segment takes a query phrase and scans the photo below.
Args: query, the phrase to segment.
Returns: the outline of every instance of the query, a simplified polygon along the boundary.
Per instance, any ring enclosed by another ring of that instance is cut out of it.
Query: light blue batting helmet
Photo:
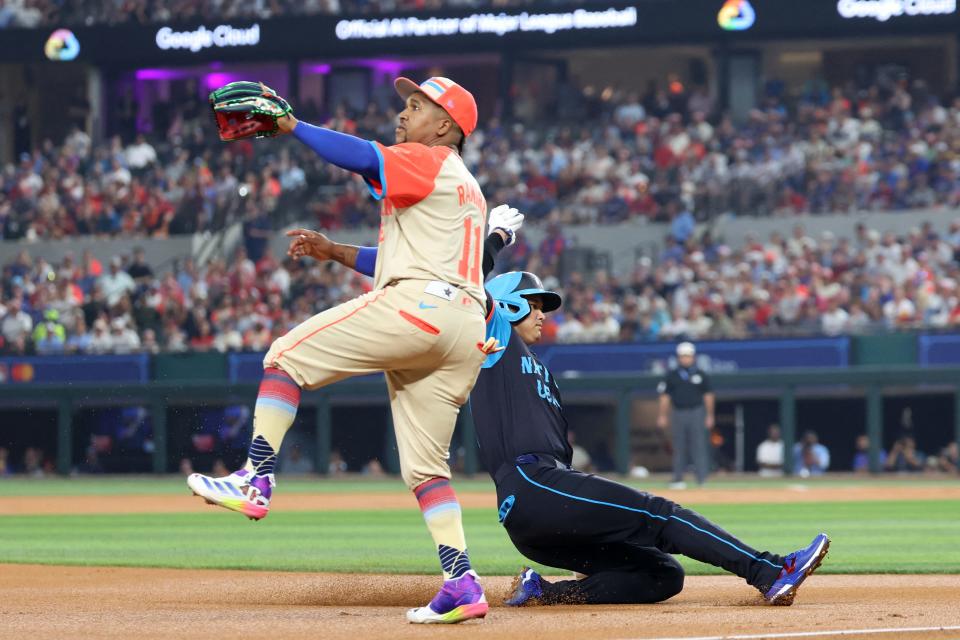
[[[530,312],[530,308],[525,296],[538,295],[543,299],[543,312],[550,312],[560,308],[562,301],[560,295],[555,292],[545,290],[541,281],[534,273],[517,271],[502,274],[488,282],[485,287],[505,316],[508,321],[512,323],[522,321]]]

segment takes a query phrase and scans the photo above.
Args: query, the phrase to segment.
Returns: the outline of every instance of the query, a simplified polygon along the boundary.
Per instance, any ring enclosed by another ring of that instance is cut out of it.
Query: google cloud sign
[[[44,49],[45,56],[52,61],[70,61],[76,59],[80,51],[80,45],[78,40],[74,34],[68,29],[58,29],[50,35],[45,44]]]
[[[748,29],[754,25],[756,18],[756,14],[754,9],[749,0],[727,0],[718,13],[717,20],[720,27],[725,30],[730,31],[743,31]]]

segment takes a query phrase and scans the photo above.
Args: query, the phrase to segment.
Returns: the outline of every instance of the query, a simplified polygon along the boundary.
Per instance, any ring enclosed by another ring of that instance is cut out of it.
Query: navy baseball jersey
[[[562,411],[560,393],[555,379],[515,332],[498,307],[494,305],[487,327],[487,337],[496,337],[505,350],[488,356],[470,396],[470,409],[473,415],[482,459],[487,470],[492,474],[504,463],[513,463],[517,456],[530,453],[548,455],[569,465],[573,453],[567,439],[567,422]]]
[[[505,349],[487,356],[469,399],[482,459],[496,486],[499,519],[517,550],[531,561],[584,574],[584,580],[539,581],[543,604],[569,603],[602,604],[660,602],[682,590],[684,569],[671,555],[680,553],[740,575],[774,603],[787,584],[780,578],[785,559],[772,553],[756,551],[700,515],[669,500],[569,468],[572,451],[567,439],[567,425],[556,380],[522,340],[498,304],[492,304],[486,331],[487,339],[496,338]],[[825,555],[825,535],[820,547]],[[793,590],[786,597],[792,602]]]

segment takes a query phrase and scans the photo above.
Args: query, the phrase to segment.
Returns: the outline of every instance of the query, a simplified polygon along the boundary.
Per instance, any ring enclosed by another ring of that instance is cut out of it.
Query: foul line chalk
[[[947,631],[955,631],[960,630],[960,626],[933,626],[929,627],[881,628],[855,629],[845,629],[841,630],[756,634],[688,637],[672,637],[652,638],[648,640],[752,640],[841,636],[879,634],[893,634]]]

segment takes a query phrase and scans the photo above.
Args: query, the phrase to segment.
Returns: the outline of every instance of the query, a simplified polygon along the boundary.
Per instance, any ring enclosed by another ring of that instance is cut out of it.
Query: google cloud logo
[[[45,54],[48,59],[52,61],[67,61],[74,60],[78,56],[80,49],[79,41],[71,31],[66,29],[58,29],[52,33],[46,42],[44,49]]]
[[[741,31],[749,29],[755,22],[756,15],[754,9],[748,0],[726,0],[719,12],[717,18],[719,26],[723,29],[729,31]]]

